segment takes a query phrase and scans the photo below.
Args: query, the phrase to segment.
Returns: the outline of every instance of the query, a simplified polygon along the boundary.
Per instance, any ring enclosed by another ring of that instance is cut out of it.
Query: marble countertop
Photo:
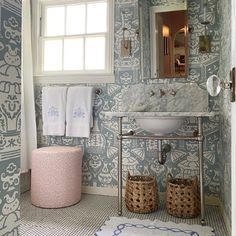
[[[134,118],[141,117],[211,117],[217,115],[217,113],[215,112],[135,112],[131,111],[133,112],[105,112],[105,115],[109,117],[130,117]]]

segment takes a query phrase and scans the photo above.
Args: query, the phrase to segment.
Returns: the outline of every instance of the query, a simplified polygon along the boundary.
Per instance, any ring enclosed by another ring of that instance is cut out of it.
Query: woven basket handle
[[[128,170],[127,179],[130,179],[130,172]]]
[[[171,173],[168,173],[167,175],[167,179],[168,181],[174,178],[173,177],[171,174]]]
[[[193,184],[196,189],[198,188],[199,184],[199,182],[197,176],[194,176],[193,180]]]

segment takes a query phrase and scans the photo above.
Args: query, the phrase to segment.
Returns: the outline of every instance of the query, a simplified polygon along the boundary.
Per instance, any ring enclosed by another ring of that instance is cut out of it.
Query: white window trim
[[[109,10],[108,11],[109,34],[108,36],[110,44],[106,53],[107,60],[109,71],[102,73],[98,71],[92,71],[87,73],[83,73],[74,71],[66,72],[68,71],[60,72],[40,72],[40,67],[43,67],[40,64],[39,58],[41,58],[41,51],[42,45],[38,44],[42,41],[39,38],[42,32],[41,15],[42,3],[53,4],[62,4],[66,2],[66,4],[74,3],[78,3],[86,2],[86,0],[33,0],[32,3],[32,41],[33,49],[34,79],[35,83],[40,84],[44,84],[57,83],[59,84],[64,83],[115,83],[114,70],[114,0],[107,0]],[[88,0],[91,1],[97,2],[97,0]]]

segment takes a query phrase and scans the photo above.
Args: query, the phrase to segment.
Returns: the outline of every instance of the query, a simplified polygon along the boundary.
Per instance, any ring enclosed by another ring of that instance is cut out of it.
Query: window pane
[[[46,36],[53,36],[64,35],[65,21],[65,11],[64,6],[59,6],[61,7],[49,7],[46,9],[46,13],[45,32]]]
[[[87,9],[87,33],[106,32],[107,28],[107,3],[103,2],[104,3],[98,3],[88,4]]]
[[[105,37],[93,37],[89,38],[86,38],[85,58],[85,69],[88,70],[104,70],[105,68]]]
[[[62,40],[46,40],[44,43],[44,71],[55,71],[62,70]]]
[[[82,70],[83,68],[83,51],[84,46],[83,43],[83,39],[66,39],[64,43],[64,69],[67,70]]]
[[[85,33],[85,5],[84,5],[80,4],[82,5],[76,5],[68,6],[67,9],[66,34],[69,35],[81,34]]]

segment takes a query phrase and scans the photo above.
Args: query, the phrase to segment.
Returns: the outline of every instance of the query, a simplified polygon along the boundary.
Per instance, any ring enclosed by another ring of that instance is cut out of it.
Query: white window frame
[[[54,71],[44,72],[42,71],[43,63],[42,47],[43,37],[41,37],[43,30],[42,17],[43,11],[42,9],[49,5],[62,5],[75,4],[89,2],[100,2],[103,0],[33,0],[32,3],[32,37],[34,69],[34,79],[36,83],[114,83],[114,0],[107,0],[108,8],[107,20],[108,26],[107,24],[108,33],[104,33],[107,35],[106,44],[106,66],[105,64],[106,70],[104,71],[88,71],[84,72],[76,71]]]

